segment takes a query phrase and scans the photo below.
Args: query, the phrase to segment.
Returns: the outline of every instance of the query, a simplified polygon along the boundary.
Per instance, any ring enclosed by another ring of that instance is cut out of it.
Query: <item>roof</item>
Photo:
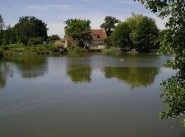
[[[91,36],[93,40],[104,40],[108,37],[107,36],[106,32],[102,29],[92,29],[91,32]]]
[[[59,40],[62,42],[65,42],[65,39],[63,38]]]
[[[97,41],[102,41],[106,39],[107,37],[107,36],[106,32],[102,29],[92,29],[91,32],[90,36],[92,37],[92,40]],[[73,39],[73,38],[66,34],[65,33],[64,39],[71,42],[76,40]]]

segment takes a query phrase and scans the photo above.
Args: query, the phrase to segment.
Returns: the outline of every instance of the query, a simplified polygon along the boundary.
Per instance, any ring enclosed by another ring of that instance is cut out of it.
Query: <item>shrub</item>
[[[58,41],[57,40],[54,44],[53,43],[51,47],[54,54],[59,53],[60,54],[66,52],[65,48],[64,47],[62,42]]]
[[[3,46],[2,48],[4,51],[9,49],[9,47],[7,46]]]
[[[68,52],[71,53],[85,53],[87,50],[83,48],[81,48],[78,46],[69,46],[67,49]]]
[[[41,37],[36,37],[38,38],[33,38],[29,39],[28,44],[29,45],[34,45],[43,44],[44,39]]]
[[[4,52],[1,48],[0,50],[0,57],[3,57],[4,53]]]
[[[120,49],[116,47],[112,47],[108,48],[104,49],[103,48],[102,53],[107,54],[111,54],[115,55],[120,54]]]

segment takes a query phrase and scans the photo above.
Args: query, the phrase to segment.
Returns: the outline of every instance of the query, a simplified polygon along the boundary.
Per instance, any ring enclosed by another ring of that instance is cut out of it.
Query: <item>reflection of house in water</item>
[[[106,32],[102,29],[92,29],[90,34],[91,40],[89,42],[85,41],[84,42],[85,45],[90,47],[91,48],[103,48],[107,45],[104,42],[104,41],[107,37]],[[65,47],[72,45],[78,45],[79,43],[80,42],[76,40],[69,36],[70,35],[65,34],[64,38],[62,39],[61,40],[61,41]]]

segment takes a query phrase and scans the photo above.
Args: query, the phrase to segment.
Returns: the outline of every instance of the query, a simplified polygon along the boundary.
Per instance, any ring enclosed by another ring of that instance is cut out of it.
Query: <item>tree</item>
[[[136,40],[137,41],[136,48],[139,52],[146,52],[153,48],[154,46],[155,48],[155,44],[158,38],[159,32],[159,31],[156,25],[154,20],[152,18],[144,17],[143,17],[142,21],[138,24],[138,28],[136,30],[137,33]]]
[[[137,29],[138,31],[138,27],[144,16],[141,14],[136,15],[135,13],[132,13],[131,17],[127,18],[126,21],[127,22],[129,27],[131,31],[130,34],[130,38],[132,42],[131,44],[132,48],[132,49],[136,48],[137,42],[137,38],[138,34]]]
[[[5,27],[5,23],[3,18],[1,14],[0,15],[0,31]]]
[[[47,39],[48,35],[47,37],[47,30],[48,30],[46,26],[48,25],[43,22],[43,21],[38,19],[34,17],[28,16],[24,16],[26,17],[20,17],[19,21],[20,22],[16,24],[14,28],[15,28],[15,29],[17,40],[19,43],[23,43],[27,45],[29,40],[34,38],[38,38],[38,37],[42,38],[42,42]],[[42,44],[41,42],[40,44]]]
[[[171,117],[172,118],[178,117],[179,116],[185,114],[185,61],[185,38],[184,40],[185,32],[185,19],[184,21],[185,15],[185,1],[183,0],[165,0],[161,1],[145,0],[138,0],[153,12],[156,13],[162,18],[168,17],[169,19],[166,24],[168,31],[164,32],[163,39],[161,43],[161,49],[162,53],[166,53],[166,51],[168,51],[174,55],[172,56],[174,56],[172,60],[167,61],[166,66],[174,69],[177,70],[177,74],[166,80],[161,83],[161,88],[164,92],[161,96],[165,98],[163,103],[167,105],[168,107],[167,109],[161,112],[161,117],[162,119]],[[184,118],[183,123],[185,126],[185,120]]]
[[[129,38],[130,31],[129,27],[127,23],[123,22],[124,23],[121,23],[116,27],[114,31],[111,35],[110,38],[113,46],[115,46],[121,48],[123,50],[127,50],[125,49],[130,48],[130,42],[131,44],[130,40],[130,36]]]
[[[1,14],[0,17],[0,46],[2,44],[3,32],[3,28],[5,27],[5,23],[3,18]]]
[[[141,14],[135,15],[137,14],[132,13],[132,16],[127,19],[126,21],[128,24],[131,31],[130,33],[130,37],[131,41],[132,49],[135,49],[140,52],[144,52],[148,51],[152,48],[156,46],[156,44],[158,37],[159,31],[155,22],[155,20],[146,16],[144,16]]]
[[[55,34],[56,35],[53,35],[49,36],[48,41],[48,42],[52,44],[53,43],[58,40],[60,40],[60,37],[59,36]]]
[[[117,25],[120,21],[114,17],[110,16],[106,16],[104,20],[104,24],[103,22],[100,27],[105,30],[106,33],[108,37],[109,37],[114,30],[116,26],[116,23]]]
[[[78,47],[79,46],[85,47],[83,46],[85,46],[85,42],[90,41],[91,37],[90,36],[91,31],[90,22],[91,24],[90,20],[80,19],[76,19],[76,18],[74,19],[69,19],[66,21],[65,22],[67,26],[66,25],[65,30],[66,34],[73,38],[73,39],[78,41],[79,43]]]
[[[3,30],[2,44],[4,45],[13,44],[16,42],[15,31],[14,33],[14,28],[13,28],[9,26],[11,25],[7,26],[5,30]]]

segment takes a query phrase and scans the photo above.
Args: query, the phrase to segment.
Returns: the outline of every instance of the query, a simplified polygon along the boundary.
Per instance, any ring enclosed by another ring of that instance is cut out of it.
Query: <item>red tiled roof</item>
[[[62,42],[65,42],[65,39],[63,38],[59,40]]]
[[[73,38],[66,34],[65,33],[64,39],[68,41],[73,41]]]
[[[103,40],[107,38],[107,36],[106,32],[102,29],[92,29],[91,32],[91,36],[93,40]]]
[[[90,36],[92,37],[92,40],[97,41],[102,41],[106,39],[107,37],[107,36],[106,32],[102,29],[92,29],[91,32]],[[64,39],[68,41],[75,41],[73,38],[66,34],[65,33]]]

